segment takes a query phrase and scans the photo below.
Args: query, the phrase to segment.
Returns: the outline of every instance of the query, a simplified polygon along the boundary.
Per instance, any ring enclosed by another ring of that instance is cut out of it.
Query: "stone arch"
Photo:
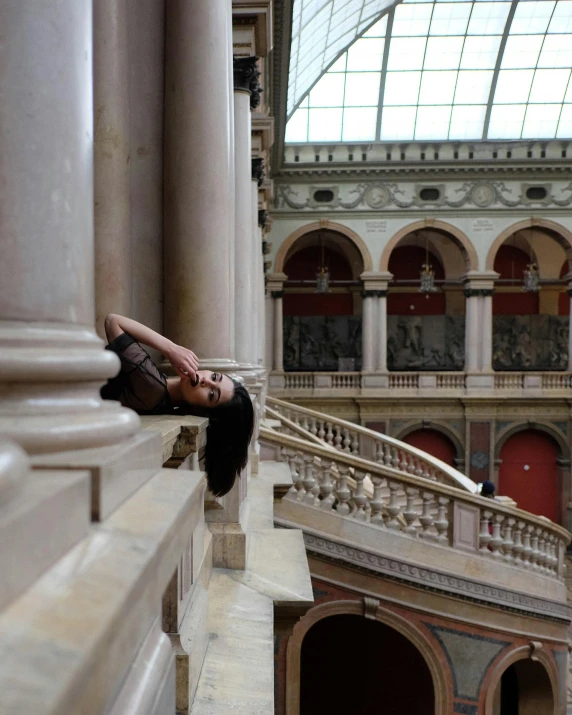
[[[372,259],[368,248],[363,240],[358,234],[348,227],[336,222],[331,221],[327,219],[323,219],[299,228],[289,235],[282,243],[277,253],[275,260],[275,273],[283,273],[284,266],[291,249],[298,239],[314,231],[325,230],[336,232],[344,236],[352,242],[360,254],[363,262],[363,271],[373,271],[373,266]]]
[[[360,601],[341,600],[328,602],[310,609],[296,625],[288,642],[286,656],[286,715],[298,715],[300,706],[300,675],[302,643],[306,634],[317,622],[334,615],[353,615],[364,616],[367,608],[368,616],[396,630],[416,647],[424,659],[432,678],[435,696],[435,715],[449,715],[453,708],[449,701],[449,693],[444,672],[439,667],[439,657],[428,639],[406,619],[379,605],[371,609],[368,604],[372,599]]]
[[[546,434],[552,438],[558,445],[561,452],[561,458],[565,460],[570,460],[570,449],[567,443],[565,436],[561,433],[551,424],[547,422],[527,421],[523,421],[514,423],[503,429],[497,436],[495,441],[494,454],[495,462],[499,460],[501,449],[509,438],[518,433],[525,430],[537,430]]]
[[[494,264],[496,255],[500,247],[510,236],[519,231],[528,228],[534,227],[545,228],[556,234],[556,240],[565,250],[569,263],[572,269],[572,232],[560,224],[550,220],[537,217],[532,217],[513,224],[501,232],[493,242],[489,249],[486,260],[485,271],[494,271]]]
[[[531,659],[541,664],[545,669],[547,673],[551,684],[554,707],[552,713],[546,713],[546,715],[557,715],[564,704],[559,702],[560,699],[559,694],[558,672],[555,664],[546,651],[544,651],[541,643],[531,642],[529,645],[516,648],[505,655],[492,670],[486,690],[485,703],[485,715],[493,715],[493,709],[495,693],[503,674],[513,664],[523,660]]]
[[[396,439],[403,441],[405,437],[413,432],[424,429],[432,429],[442,434],[452,442],[455,448],[457,463],[464,463],[465,455],[465,449],[458,435],[446,422],[440,421],[432,421],[418,421],[412,422],[399,429],[397,433],[392,435]]]
[[[437,219],[423,219],[409,224],[398,231],[390,240],[385,247],[381,256],[380,267],[380,272],[387,272],[391,253],[401,240],[410,233],[426,228],[433,228],[447,233],[456,239],[464,255],[467,272],[479,270],[479,265],[477,252],[472,243],[465,233],[456,227],[450,224]]]

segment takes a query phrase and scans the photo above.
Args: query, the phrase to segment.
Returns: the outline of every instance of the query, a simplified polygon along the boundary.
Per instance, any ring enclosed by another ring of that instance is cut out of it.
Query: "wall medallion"
[[[495,188],[489,184],[483,183],[474,185],[471,191],[471,198],[474,204],[482,208],[490,206],[495,199]]]
[[[373,185],[369,187],[365,193],[365,200],[368,206],[375,209],[379,209],[385,207],[389,202],[391,198],[390,192],[385,186],[379,185]]]

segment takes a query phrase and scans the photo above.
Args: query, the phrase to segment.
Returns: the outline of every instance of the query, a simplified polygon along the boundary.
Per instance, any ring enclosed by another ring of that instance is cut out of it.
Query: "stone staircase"
[[[567,553],[564,560],[566,568],[564,578],[566,586],[568,603],[572,605],[572,554]],[[567,709],[566,711],[567,715],[572,715],[572,662],[569,662],[567,684]],[[569,629],[569,642],[572,646],[572,623]]]

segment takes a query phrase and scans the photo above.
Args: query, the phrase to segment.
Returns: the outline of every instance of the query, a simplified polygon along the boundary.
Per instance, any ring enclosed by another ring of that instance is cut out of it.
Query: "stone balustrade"
[[[431,481],[396,464],[371,463],[350,452],[336,451],[262,427],[261,441],[280,448],[282,459],[288,462],[294,483],[284,498],[293,502],[389,532],[461,552],[480,561],[493,562],[562,582],[564,571],[564,553],[571,536],[565,529],[546,519],[435,481]],[[367,477],[373,484],[373,493],[370,497],[363,486]]]
[[[408,396],[426,396],[434,393],[440,396],[460,396],[471,394],[472,386],[466,372],[389,372],[376,377],[381,379],[380,384],[370,385],[364,378],[364,374],[357,372],[292,372],[271,375],[270,386],[273,394],[279,395],[299,392],[305,396],[322,396],[333,391],[340,396],[358,396],[366,392],[369,396],[378,394],[381,396],[398,391]],[[568,393],[572,386],[572,372],[510,372],[493,372],[484,374],[486,382],[479,381],[478,390],[497,391],[502,394],[512,393],[533,397],[553,395],[556,391]]]
[[[267,397],[267,404],[270,409],[291,422],[290,431],[295,434],[294,426],[302,429],[297,432],[298,436],[315,439],[337,450],[371,460],[380,465],[430,480],[452,485],[473,493],[477,490],[473,481],[457,470],[438,459],[412,446],[391,437],[350,422],[273,398]]]

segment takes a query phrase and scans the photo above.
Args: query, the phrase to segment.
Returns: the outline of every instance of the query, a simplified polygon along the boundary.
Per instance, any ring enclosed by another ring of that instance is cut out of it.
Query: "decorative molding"
[[[264,180],[264,159],[261,157],[251,158],[251,173],[252,179],[257,181],[259,187],[261,186]]]
[[[279,183],[275,188],[274,209],[302,211],[337,210],[389,210],[433,207],[437,209],[483,208],[510,209],[521,207],[565,208],[572,205],[572,182],[542,183],[535,184],[547,190],[545,199],[533,200],[526,197],[526,190],[531,187],[530,183],[495,181],[477,181],[454,181],[444,184],[416,184],[412,182],[384,183],[377,181],[363,181],[353,184],[339,184],[339,189],[332,200],[324,204],[317,203],[313,197],[316,190],[333,190],[332,185],[298,184]],[[420,192],[424,189],[438,189],[438,198],[428,201],[420,198]]]
[[[364,613],[364,618],[372,620],[376,620],[377,610],[380,605],[379,599],[368,597],[363,597]]]
[[[496,607],[545,619],[559,621],[572,621],[572,608],[566,604],[547,600],[481,582],[459,577],[430,568],[417,566],[391,557],[387,557],[356,547],[348,546],[323,536],[317,536],[303,530],[304,541],[307,551],[333,561],[343,561],[361,570],[382,575],[386,578],[411,584],[424,589],[470,601],[491,603]],[[276,520],[277,526],[282,526],[280,520]]]
[[[491,297],[494,293],[494,289],[482,289],[464,288],[464,298],[481,297]]]

